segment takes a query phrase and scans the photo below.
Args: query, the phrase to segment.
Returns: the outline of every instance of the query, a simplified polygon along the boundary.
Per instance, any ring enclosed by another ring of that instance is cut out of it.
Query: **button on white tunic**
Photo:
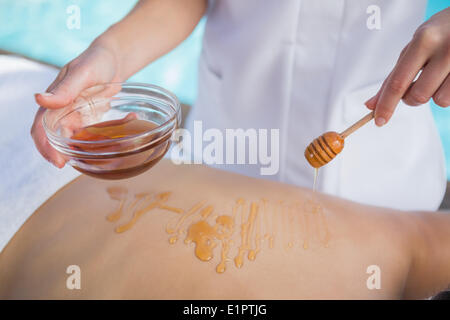
[[[416,29],[423,21],[426,1],[392,0],[219,0],[210,3],[199,70],[199,89],[198,98],[188,121],[188,128],[196,120],[202,120],[204,129],[249,128],[280,129],[280,170],[276,175],[262,177],[307,187],[312,187],[313,171],[303,156],[304,149],[314,138],[327,131],[341,131],[366,114],[369,110],[362,104],[376,92],[393,67],[401,50],[410,40]],[[379,129],[372,122],[346,139],[343,152],[328,165],[320,169],[318,190],[363,203],[403,209],[436,209],[441,202],[445,189],[445,167],[442,146],[428,105],[413,108],[400,103],[389,124]],[[217,165],[222,168],[252,176],[260,176],[260,165]],[[367,21],[373,13],[366,10],[373,4],[380,8],[380,30],[367,28]]]

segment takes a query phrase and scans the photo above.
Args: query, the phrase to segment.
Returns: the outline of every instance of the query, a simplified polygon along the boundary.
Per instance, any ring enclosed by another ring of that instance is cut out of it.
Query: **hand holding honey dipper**
[[[390,120],[400,100],[411,106],[418,106],[427,103],[431,98],[439,106],[444,108],[449,106],[450,102],[450,31],[450,6],[430,18],[419,27],[410,41],[401,52],[397,62],[377,93],[365,103],[368,108],[375,111],[374,117],[376,126],[383,126]]]
[[[438,106],[448,107],[450,99],[450,70],[449,59],[450,27],[449,29],[450,7],[432,17],[418,28],[411,40],[401,53],[395,66],[377,93],[365,103],[372,112],[343,132],[339,134],[335,132],[328,132],[313,141],[305,150],[305,157],[314,168],[318,168],[326,164],[342,151],[344,144],[344,139],[350,134],[374,118],[376,125],[381,127],[389,121],[400,100],[411,106],[418,106],[427,102],[432,98]]]

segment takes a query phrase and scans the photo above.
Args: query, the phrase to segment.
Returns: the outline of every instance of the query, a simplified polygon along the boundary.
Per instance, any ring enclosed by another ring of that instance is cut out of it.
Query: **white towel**
[[[43,92],[57,75],[58,70],[54,68],[13,56],[0,56],[0,252],[8,242],[26,220],[40,205],[60,188],[80,174],[68,165],[61,170],[48,163],[37,151],[30,135],[30,129],[38,107],[34,100],[34,93]]]

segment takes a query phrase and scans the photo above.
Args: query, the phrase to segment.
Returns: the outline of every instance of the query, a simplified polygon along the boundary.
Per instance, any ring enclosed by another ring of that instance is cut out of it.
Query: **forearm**
[[[435,294],[439,291],[446,289],[450,284],[450,212],[435,213],[427,212],[420,212],[411,217],[410,227],[412,227],[413,255],[411,266],[405,290],[406,298],[419,298],[428,297]]]
[[[207,0],[141,0],[130,12],[125,18],[112,26],[104,33],[95,40],[93,45],[100,45],[105,47],[113,53],[117,62],[121,80],[125,80],[151,62],[173,49],[189,35],[195,27],[205,12],[207,5]]]

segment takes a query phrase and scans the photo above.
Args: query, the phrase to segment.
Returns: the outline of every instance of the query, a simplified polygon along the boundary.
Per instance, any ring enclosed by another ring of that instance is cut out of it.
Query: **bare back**
[[[245,177],[201,166],[187,165],[177,166],[164,159],[152,170],[135,178],[121,181],[104,181],[81,176],[59,191],[34,213],[0,254],[0,298],[99,298],[220,299],[285,299],[332,298],[343,299],[402,298],[413,255],[412,234],[406,225],[407,213],[361,205],[288,185]],[[67,267],[76,264],[81,270],[81,290],[70,290],[66,288]],[[369,290],[367,286],[367,267],[377,265],[382,272],[382,289]]]

